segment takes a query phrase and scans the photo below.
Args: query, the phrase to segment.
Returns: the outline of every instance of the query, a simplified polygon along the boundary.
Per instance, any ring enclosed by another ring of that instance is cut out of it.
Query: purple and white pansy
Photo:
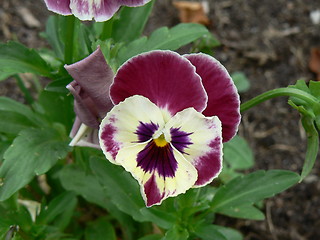
[[[204,54],[191,54],[182,56],[174,52],[156,50],[136,56],[130,59],[119,68],[113,79],[109,95],[114,106],[106,115],[100,124],[99,135],[100,146],[109,162],[123,166],[138,181],[141,187],[141,192],[147,206],[158,205],[166,198],[176,196],[193,187],[199,187],[209,184],[220,172],[222,168],[222,143],[228,141],[236,134],[240,120],[239,106],[240,106],[239,96],[231,78],[225,68],[216,60],[212,57]],[[99,72],[106,67],[101,64],[97,64],[94,69]],[[77,76],[81,78],[81,70]],[[86,58],[82,62],[86,65]],[[88,66],[92,65],[88,61]]]
[[[44,0],[49,10],[62,15],[72,15],[72,14],[81,20],[92,20],[93,18],[98,22],[102,22],[110,19],[121,6],[125,6],[134,7],[141,6],[149,2],[151,0]]]

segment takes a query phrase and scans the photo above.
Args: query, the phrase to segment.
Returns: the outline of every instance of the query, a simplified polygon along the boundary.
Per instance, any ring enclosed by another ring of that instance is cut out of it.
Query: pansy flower
[[[176,196],[193,187],[199,187],[209,184],[220,172],[222,168],[222,143],[228,141],[236,134],[240,120],[239,107],[240,103],[237,91],[226,69],[213,57],[203,54],[180,55],[171,51],[160,51],[159,50],[141,54],[130,59],[119,68],[110,87],[110,96],[114,106],[107,114],[100,124],[99,136],[101,149],[110,162],[123,166],[125,170],[131,173],[141,186],[141,192],[147,206],[158,205],[166,198]]]
[[[100,148],[98,137],[98,131],[101,120],[105,117],[107,112],[114,106],[109,97],[109,89],[113,79],[114,75],[111,69],[107,64],[103,55],[99,48],[86,58],[76,63],[70,65],[66,65],[65,68],[74,79],[71,83],[67,85],[67,89],[74,95],[74,110],[76,114],[76,118],[71,131],[70,136],[72,139],[70,146],[83,146]]]
[[[98,22],[102,22],[110,19],[121,6],[127,6],[132,7],[141,6],[145,4],[151,0],[45,0],[46,5],[49,10],[62,15],[72,15],[72,14],[81,20],[92,20],[93,18]]]

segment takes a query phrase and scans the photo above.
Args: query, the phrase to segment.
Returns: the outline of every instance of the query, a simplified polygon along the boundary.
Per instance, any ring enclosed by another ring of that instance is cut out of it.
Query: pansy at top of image
[[[90,20],[95,19],[95,21],[100,22],[106,21],[112,17],[115,13],[121,6],[125,6],[134,7],[141,6],[151,1],[149,0],[44,0],[49,10],[62,15],[73,15],[82,20]]]
[[[142,194],[147,206],[158,205],[166,198],[178,195],[193,187],[199,187],[209,184],[220,172],[222,168],[222,143],[228,141],[236,134],[240,120],[240,114],[239,110],[240,102],[237,90],[226,69],[213,57],[201,53],[197,54],[180,55],[171,51],[156,50],[138,55],[130,59],[122,65],[114,76],[110,68],[105,61],[102,52],[98,49],[86,59],[65,67],[75,80],[67,86],[75,97],[75,109],[77,117],[72,134],[74,145],[90,146],[99,144],[107,159],[111,162],[122,166],[139,182]],[[85,127],[86,131],[80,131],[81,127]]]

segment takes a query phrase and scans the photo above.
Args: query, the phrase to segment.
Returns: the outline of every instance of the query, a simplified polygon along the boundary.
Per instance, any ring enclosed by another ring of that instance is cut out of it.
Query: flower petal
[[[164,126],[164,113],[154,104],[144,97],[136,95],[129,98],[114,107],[103,120],[100,126],[99,136],[100,140],[100,145],[108,160],[114,163],[117,163],[116,157],[120,149],[132,145],[136,145],[150,140],[156,131]]]
[[[196,72],[201,76],[203,84],[208,95],[208,101],[207,106],[203,113],[206,116],[218,116],[222,124],[223,138],[223,142],[227,142],[236,134],[240,120],[240,102],[238,93],[236,88],[232,80],[224,66],[219,63],[216,59],[208,55],[202,54],[191,54],[189,55],[184,55],[196,68]]]
[[[141,95],[147,98],[161,108],[167,109],[173,115],[177,112],[189,107],[193,107],[200,112],[206,107],[207,97],[206,93],[202,85],[200,77],[196,74],[194,66],[183,57],[176,53],[171,51],[151,51],[132,58],[125,63],[120,67],[110,88],[110,94],[112,101],[116,104],[133,95]]]
[[[117,1],[111,0],[70,0],[70,8],[72,9],[72,13],[81,20],[91,20],[94,18],[98,22],[106,21],[112,17],[119,8],[123,5],[134,7],[135,6],[140,6],[145,4],[151,0],[115,0]]]
[[[49,10],[62,15],[72,15],[71,10],[69,6],[70,6],[70,0],[45,0],[46,5]]]
[[[120,163],[126,170],[132,174],[134,178],[138,181],[141,187],[141,193],[146,203],[147,207],[154,205],[159,205],[165,198],[176,196],[182,193],[184,193],[193,186],[197,178],[197,170],[183,157],[181,153],[176,150],[169,145],[165,148],[158,147],[153,144],[153,139],[147,143],[143,143],[121,149],[118,154],[116,161]],[[150,166],[140,164],[141,159],[141,155],[143,155],[144,161],[149,162]]]
[[[65,68],[74,79],[67,87],[75,97],[75,112],[82,122],[91,127],[98,128],[99,124],[99,118],[103,118],[106,114],[113,106],[113,105],[109,97],[109,88],[113,79],[113,73],[111,69],[107,64],[99,47],[98,49],[85,59],[71,65],[66,65]]]
[[[222,168],[222,138],[221,123],[217,117],[206,117],[192,108],[188,108],[176,114],[165,126],[166,129],[170,129],[171,139],[171,144],[197,169],[198,177],[194,187],[198,187],[203,186],[211,182],[220,172]]]

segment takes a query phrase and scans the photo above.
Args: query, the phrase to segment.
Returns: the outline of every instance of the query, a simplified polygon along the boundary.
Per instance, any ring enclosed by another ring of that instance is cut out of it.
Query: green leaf
[[[264,213],[262,212],[257,208],[256,207],[249,204],[242,204],[244,205],[233,206],[227,207],[229,208],[224,208],[223,213],[225,215],[236,218],[250,219],[253,220],[264,220],[265,218]]]
[[[144,237],[137,239],[140,240],[160,240],[163,236],[159,234],[150,234],[152,235],[148,235]]]
[[[176,239],[183,240],[187,240],[189,237],[189,233],[186,228],[181,227],[176,225],[174,225],[171,229],[167,231],[165,235],[162,239],[163,240],[178,240]]]
[[[119,209],[124,212],[130,215],[137,221],[141,222],[148,221],[152,221],[159,226],[163,228],[170,228],[175,221],[174,215],[167,213],[165,208],[159,207],[154,207],[150,209],[146,208],[141,196],[139,186],[135,179],[127,172],[121,167],[117,165],[112,164],[107,160],[102,158],[96,157],[92,157],[90,160],[90,165],[93,172],[97,177],[104,190],[109,194],[109,198],[114,205]]]
[[[46,24],[46,30],[44,34],[43,35],[47,40],[51,46],[53,48],[54,52],[59,59],[63,59],[64,55],[64,46],[60,39],[60,35],[59,31],[60,31],[59,21],[59,17],[57,16],[49,16],[49,17]]]
[[[244,73],[242,72],[235,72],[231,74],[231,77],[233,81],[236,86],[239,93],[241,92],[245,92],[245,91],[249,90],[250,86],[250,83],[248,79]]]
[[[140,211],[148,220],[152,222],[165,229],[170,229],[175,222],[176,219],[173,213],[171,212],[166,212],[164,208],[164,210],[160,210],[160,208],[142,208]]]
[[[229,182],[224,186],[218,189],[215,195],[211,204],[211,208],[213,212],[224,214],[229,216],[240,217],[237,213],[232,214],[237,208],[239,209],[244,206],[246,209],[248,205],[252,205],[266,198],[271,197],[278,193],[283,191],[297,183],[300,179],[298,174],[290,171],[280,170],[271,170],[269,171],[257,171],[253,173],[249,174],[245,176],[236,178]],[[255,216],[258,212],[254,212]]]
[[[53,225],[53,221],[55,226],[59,225],[61,229],[65,228],[70,222],[72,216],[75,208],[77,204],[77,200],[74,193],[68,192],[64,192],[55,198],[50,202],[48,206],[44,207],[42,207],[42,209],[39,215],[38,215],[36,219],[36,223],[41,224],[49,225]]]
[[[110,200],[121,210],[126,213],[131,215],[135,220],[140,221],[146,221],[148,220],[139,210],[145,207],[144,203],[140,194],[140,190],[138,184],[129,173],[125,171],[122,167],[112,164],[108,160],[95,157],[90,158],[90,165],[92,170],[97,177],[100,183],[106,191],[110,193]]]
[[[0,132],[17,135],[23,129],[40,125],[43,123],[42,119],[36,114],[27,106],[11,99],[4,97],[0,97],[0,112],[1,116],[0,121]]]
[[[53,75],[51,74],[52,70],[50,67],[41,57],[34,49],[29,49],[23,45],[19,43],[15,42],[9,42],[6,44],[0,44],[0,76],[6,76],[13,75],[17,73],[26,73],[26,72],[48,77],[50,78]],[[2,77],[0,80],[4,79]]]
[[[110,200],[110,195],[113,192],[109,192],[101,185],[96,176],[84,171],[75,165],[68,165],[62,169],[59,173],[59,178],[62,185],[66,190],[72,191],[81,196],[88,202],[96,204],[101,207],[108,210],[112,216],[113,216],[120,222],[122,226],[126,226],[123,230],[127,236],[131,236],[132,232],[135,231],[132,218],[128,215],[120,211]]]
[[[5,97],[0,97],[0,111],[8,111],[18,113],[25,116],[31,120],[34,120],[34,114],[32,110],[27,106],[12,99]]]
[[[205,34],[208,34],[208,30],[202,25],[191,23],[182,23],[170,29],[166,27],[160,28],[153,32],[149,38],[145,37],[140,38],[134,41],[123,47],[119,50],[118,61],[119,65],[120,65],[130,58],[138,54],[149,51],[158,49],[167,50],[175,50],[199,38]]]
[[[206,225],[202,224],[202,225],[197,226],[194,231],[197,236],[204,240],[228,240],[221,232],[216,229],[214,225],[210,224],[211,225]]]
[[[234,229],[217,225],[212,225],[214,229],[215,228],[218,231],[228,240],[243,240],[243,237],[241,233]]]
[[[6,111],[0,111],[1,118],[0,119],[0,132],[3,133],[17,135],[20,131],[30,127],[35,127],[36,125],[27,118],[24,116],[18,113]]]
[[[69,92],[69,90],[65,87],[73,80],[70,75],[63,77],[57,80],[50,82],[45,88],[46,91],[51,92],[66,94],[70,93]]]
[[[143,30],[151,12],[154,2],[153,0],[147,4],[141,7],[122,7],[119,13],[119,18],[114,21],[113,24],[112,38],[117,42],[130,42],[141,36]],[[130,25],[128,29],[128,23],[135,23]]]
[[[8,198],[31,181],[34,176],[43,174],[49,170],[58,160],[64,158],[70,149],[66,140],[66,135],[61,135],[61,128],[58,130],[55,128],[35,129],[31,128],[22,131],[18,137],[14,140],[12,144],[7,150],[4,155],[4,161],[0,168],[0,179],[2,179],[2,184],[0,188],[0,202]]]
[[[217,38],[211,33],[210,33],[203,35],[203,36],[194,42],[192,52],[200,52],[208,54],[213,56],[214,54],[213,48],[220,46],[221,44]]]
[[[117,240],[114,228],[110,222],[106,217],[102,217],[104,218],[99,218],[98,220],[89,223],[85,231],[85,239],[88,240]]]
[[[71,131],[70,130],[72,126],[74,117],[73,102],[73,97],[70,95],[63,94],[54,92],[42,91],[39,97],[38,103],[41,105],[44,111],[44,114],[47,119],[49,123],[55,123],[55,122],[63,124],[66,128],[67,131]]]
[[[254,162],[253,153],[246,140],[243,138],[239,136],[235,136],[232,140],[226,143],[224,143],[223,153],[224,159],[230,167],[232,169],[239,169],[239,170],[251,168],[253,166]]]

